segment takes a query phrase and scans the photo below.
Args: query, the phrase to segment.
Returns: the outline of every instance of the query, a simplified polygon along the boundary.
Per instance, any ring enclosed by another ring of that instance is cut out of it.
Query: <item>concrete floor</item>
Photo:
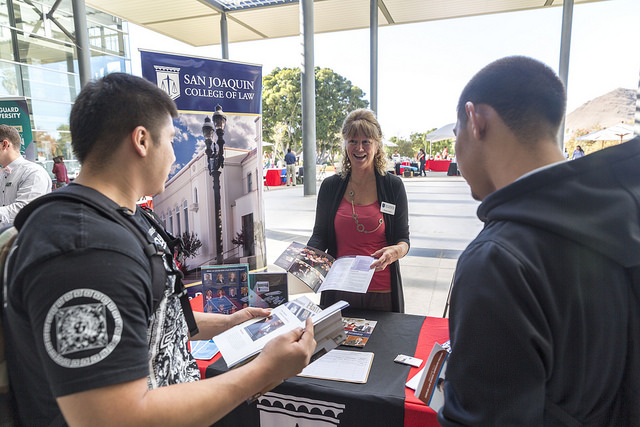
[[[450,285],[459,255],[483,227],[475,214],[479,203],[471,198],[468,184],[460,177],[450,177],[440,172],[430,172],[427,177],[402,178],[408,195],[411,247],[409,253],[400,261],[405,297],[405,309],[407,313],[439,317],[443,315]],[[283,271],[273,263],[292,241],[306,243],[311,235],[315,217],[316,196],[304,196],[303,185],[292,187],[283,186],[265,188],[263,192],[265,209],[267,260],[269,271]],[[319,296],[308,292],[309,288],[300,283],[290,283],[290,295],[305,294],[318,303]],[[321,182],[316,184],[319,191]]]

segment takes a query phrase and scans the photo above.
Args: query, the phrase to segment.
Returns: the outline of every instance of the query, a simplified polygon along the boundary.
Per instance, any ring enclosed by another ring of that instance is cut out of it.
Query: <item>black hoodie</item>
[[[485,224],[484,229],[459,258],[452,295],[450,321],[452,352],[446,372],[445,405],[438,416],[442,425],[567,425],[573,419],[584,425],[631,425],[627,409],[640,408],[639,396],[621,395],[621,386],[640,383],[640,317],[640,275],[634,276],[632,270],[640,271],[640,138],[528,175],[489,195],[478,208],[478,216]]]

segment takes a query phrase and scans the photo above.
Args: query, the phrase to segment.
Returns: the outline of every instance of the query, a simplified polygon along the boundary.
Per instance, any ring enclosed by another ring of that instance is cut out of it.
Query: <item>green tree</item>
[[[268,75],[263,77],[262,104],[263,116],[263,136],[265,140],[274,143],[274,155],[278,158],[283,158],[283,154],[289,146],[295,151],[299,151],[295,141],[301,141],[301,104],[300,69],[276,68]]]
[[[425,149],[426,156],[432,155],[435,157],[437,153],[442,153],[445,147],[447,148],[449,155],[454,155],[454,139],[430,142],[425,140],[425,135],[435,130],[435,128],[424,132],[415,132],[410,135],[409,139],[407,139],[396,137],[391,137],[389,141],[396,143],[398,147],[386,147],[389,155],[397,149],[401,156],[408,157],[414,159],[420,148]]]
[[[300,79],[301,74],[299,69],[277,68],[263,78],[263,133],[265,140],[274,143],[274,153],[281,158],[289,146],[299,154],[302,148],[302,125]],[[364,99],[364,92],[344,77],[327,68],[315,67],[316,84],[315,88],[316,102],[316,158],[320,161],[334,161],[334,156],[338,153],[341,141],[340,134],[340,127],[347,114],[354,109],[367,107],[369,102]]]
[[[406,139],[394,136],[388,140],[398,145],[395,147],[389,147],[388,151],[392,153],[397,150],[400,156],[407,157],[412,157],[416,154],[413,152],[412,143],[411,141]]]

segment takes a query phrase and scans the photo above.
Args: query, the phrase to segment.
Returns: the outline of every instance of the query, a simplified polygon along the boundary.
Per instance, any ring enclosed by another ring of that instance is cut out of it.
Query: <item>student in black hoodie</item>
[[[457,163],[475,198],[482,201],[477,214],[486,226],[459,258],[452,293],[450,323],[452,350],[446,371],[445,404],[438,415],[442,426],[464,425],[527,426],[556,425],[638,425],[640,367],[639,354],[640,235],[640,138],[567,163],[557,139],[566,104],[563,84],[548,66],[527,57],[508,57],[486,66],[467,85],[459,98],[456,149]],[[635,394],[624,389],[628,386],[635,387]]]

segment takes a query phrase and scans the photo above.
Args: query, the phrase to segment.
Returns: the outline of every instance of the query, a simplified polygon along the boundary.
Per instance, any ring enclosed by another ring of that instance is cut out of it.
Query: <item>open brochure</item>
[[[312,360],[316,359],[344,342],[346,338],[342,323],[341,310],[347,307],[348,303],[340,301],[323,310],[304,296],[272,309],[270,317],[251,319],[228,330],[214,337],[213,339],[228,367],[232,368],[248,362],[260,353],[266,343],[275,337],[281,335],[299,327],[304,327],[307,318],[311,317],[314,327],[314,334],[317,345]]]
[[[410,382],[415,381],[415,377],[419,379],[415,387],[415,396],[437,412],[444,405],[444,395],[442,387],[445,377],[447,360],[450,353],[450,342],[448,341],[442,345],[435,343],[425,366]]]
[[[313,247],[294,242],[276,259],[275,264],[283,268],[306,284],[316,293],[325,290],[339,290],[358,293],[366,293],[374,273],[374,269],[369,268],[376,258],[368,256],[345,256],[335,259],[330,255]]]

